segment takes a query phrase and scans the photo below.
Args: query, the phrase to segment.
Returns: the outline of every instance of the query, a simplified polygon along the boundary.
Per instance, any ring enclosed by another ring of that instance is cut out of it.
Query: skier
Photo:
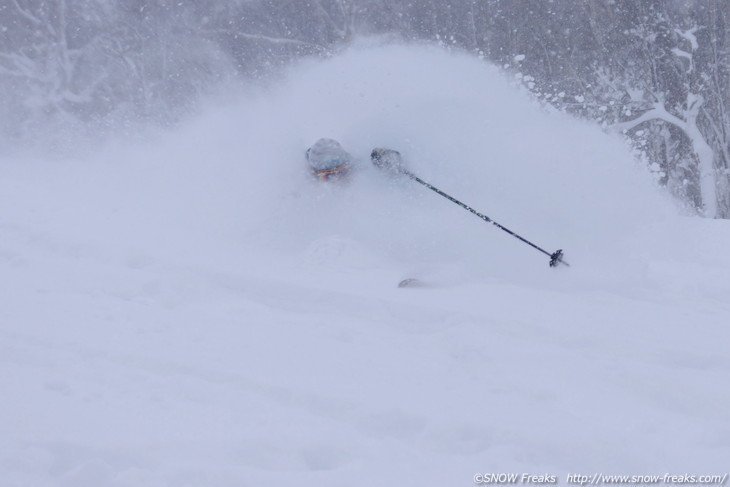
[[[405,176],[431,190],[477,216],[484,221],[490,223],[535,249],[550,257],[549,267],[556,267],[560,264],[569,265],[563,258],[563,250],[558,250],[551,253],[529,241],[488,217],[423,180],[411,172],[405,167],[400,153],[395,150],[384,148],[374,148],[370,154],[371,161],[377,168],[397,176]],[[324,138],[319,140],[306,151],[306,157],[311,171],[319,180],[326,181],[344,178],[349,173],[353,159],[336,140]],[[399,283],[400,287],[411,286],[417,280],[407,279]]]
[[[345,178],[351,170],[352,162],[352,157],[335,139],[323,138],[316,141],[315,144],[306,151],[306,158],[310,169],[315,177],[322,181],[336,180]]]

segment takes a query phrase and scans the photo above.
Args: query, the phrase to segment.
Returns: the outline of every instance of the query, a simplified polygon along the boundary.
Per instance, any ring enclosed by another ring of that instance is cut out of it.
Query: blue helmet
[[[318,179],[323,180],[339,179],[343,177],[348,173],[351,166],[352,159],[349,153],[347,153],[337,141],[333,139],[322,138],[306,151],[306,158],[311,171]]]

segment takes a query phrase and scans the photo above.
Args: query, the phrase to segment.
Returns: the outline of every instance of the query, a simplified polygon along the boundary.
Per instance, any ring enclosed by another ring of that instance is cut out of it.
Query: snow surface
[[[617,138],[560,114],[546,114],[496,70],[469,57],[417,45],[355,48],[335,58],[293,67],[279,84],[211,110],[183,128],[147,144],[118,144],[83,160],[0,160],[0,485],[89,487],[471,485],[476,472],[554,474],[564,485],[567,473],[648,474],[723,474],[730,460],[730,303],[729,222],[682,217]],[[547,257],[409,180],[392,180],[368,163],[368,153],[376,145],[400,149],[412,171],[550,251],[563,248],[572,268],[549,269]],[[361,162],[349,184],[323,185],[307,177],[302,152],[319,137],[335,137]],[[424,287],[399,289],[397,283],[408,276],[422,279]]]

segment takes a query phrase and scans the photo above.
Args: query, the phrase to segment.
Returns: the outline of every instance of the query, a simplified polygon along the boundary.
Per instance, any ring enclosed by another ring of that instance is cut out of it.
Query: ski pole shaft
[[[527,244],[551,258],[550,264],[551,268],[561,264],[568,266],[570,265],[562,259],[562,250],[558,250],[552,254],[493,220],[487,216],[475,210],[469,206],[444,192],[410,172],[402,168],[399,170],[413,180],[456,204],[480,218],[486,222],[490,223],[523,242]]]

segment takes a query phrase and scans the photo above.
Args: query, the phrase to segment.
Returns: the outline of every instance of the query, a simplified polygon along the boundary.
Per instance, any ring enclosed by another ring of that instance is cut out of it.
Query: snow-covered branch
[[[687,59],[689,61],[690,67],[691,69],[693,57],[691,53],[685,51],[678,48],[673,48],[671,51],[675,56]]]
[[[689,42],[691,47],[691,51],[695,51],[699,48],[699,44],[695,35],[695,32],[699,31],[699,26],[695,26],[690,29],[686,30],[674,29],[674,32]]]
[[[16,8],[17,12],[24,18],[33,24],[39,26],[44,24],[40,19],[33,15],[28,10],[23,8],[18,2],[18,0],[11,0]]]
[[[318,11],[325,20],[336,33],[339,37],[344,39],[347,35],[347,31],[343,28],[337,24],[330,14],[322,5],[320,0],[314,0],[314,4],[317,8]],[[343,10],[343,14],[345,13]]]
[[[609,127],[609,130],[613,132],[625,132],[631,130],[648,121],[658,119],[676,126],[682,130],[686,130],[687,122],[667,111],[663,103],[656,103],[652,108],[646,111],[636,118],[631,120],[614,124]]]
[[[222,34],[230,36],[236,39],[244,39],[254,41],[261,41],[272,44],[300,46],[312,48],[321,51],[326,51],[326,48],[320,45],[304,41],[279,37],[274,37],[261,34],[256,34],[248,33],[236,30],[222,29],[207,29],[202,32],[207,33]]]
[[[6,74],[17,76],[32,78],[38,78],[40,77],[36,69],[37,65],[34,61],[23,55],[19,54],[14,54],[0,53],[0,69],[3,69]]]

